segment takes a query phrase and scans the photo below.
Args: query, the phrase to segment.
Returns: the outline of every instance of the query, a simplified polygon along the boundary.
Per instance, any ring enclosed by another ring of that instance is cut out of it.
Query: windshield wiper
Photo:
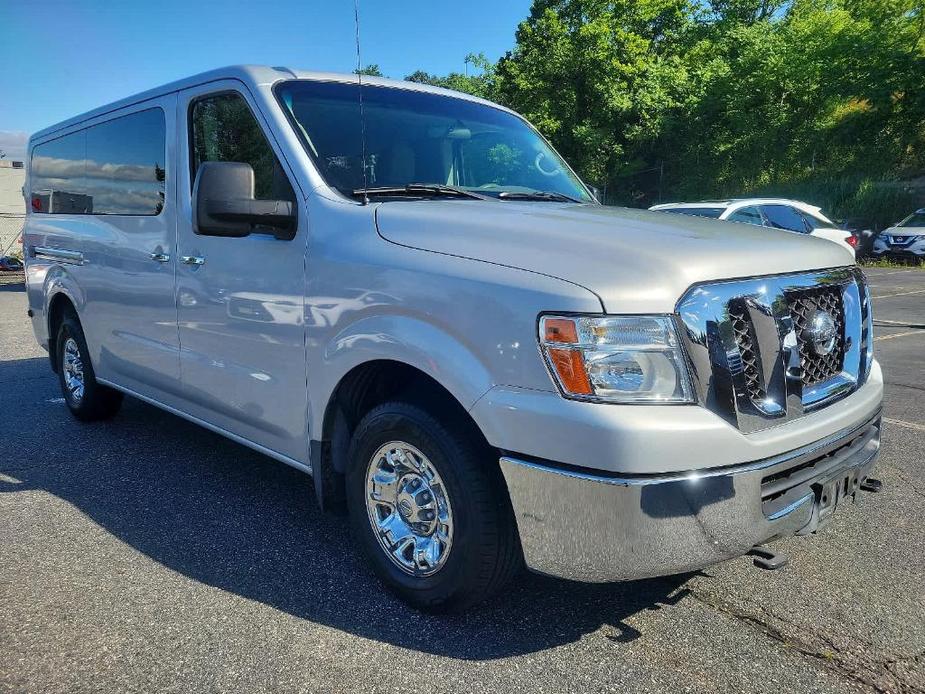
[[[433,196],[460,197],[483,200],[489,199],[488,197],[460,188],[448,185],[438,184],[412,183],[404,186],[391,186],[373,187],[365,189],[361,188],[353,191],[354,196],[372,195],[417,196]]]
[[[581,203],[582,201],[573,197],[558,192],[544,191],[531,191],[527,192],[509,191],[498,193],[498,199],[519,200],[527,200],[550,201],[568,202]]]

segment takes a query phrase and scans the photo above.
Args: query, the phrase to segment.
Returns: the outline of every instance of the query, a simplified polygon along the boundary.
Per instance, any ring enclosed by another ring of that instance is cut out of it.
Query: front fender
[[[341,379],[354,368],[365,363],[378,360],[392,360],[414,367],[431,377],[451,393],[464,408],[468,409],[493,386],[492,377],[485,361],[463,339],[419,317],[404,315],[377,315],[363,318],[346,327],[315,353],[315,364],[318,368],[312,368],[312,349],[309,350],[309,373],[314,377],[309,384],[311,399],[311,432],[322,431],[325,409]]]

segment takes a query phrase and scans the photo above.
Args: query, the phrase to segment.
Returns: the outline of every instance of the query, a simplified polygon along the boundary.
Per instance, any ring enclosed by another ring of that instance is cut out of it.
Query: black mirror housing
[[[194,221],[194,230],[196,234],[237,238],[244,237],[256,231],[266,230],[279,239],[288,240],[294,238],[296,227],[296,212],[292,202],[283,200],[255,200],[255,178],[253,169],[248,163],[234,162],[204,162],[199,167],[193,189]]]

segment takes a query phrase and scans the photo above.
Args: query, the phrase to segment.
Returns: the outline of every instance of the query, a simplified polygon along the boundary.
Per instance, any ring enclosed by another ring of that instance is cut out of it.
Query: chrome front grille
[[[827,381],[841,372],[843,368],[845,341],[844,304],[841,287],[822,286],[788,293],[787,299],[799,346],[803,385],[809,386]],[[806,337],[811,316],[819,309],[830,315],[835,323],[836,329],[835,346],[831,352],[821,356],[814,353],[810,340]]]
[[[872,360],[872,320],[869,295],[862,272],[856,268],[841,269],[702,284],[691,287],[678,304],[677,311],[700,403],[748,433],[791,420],[851,393],[866,380]]]
[[[763,386],[763,381],[757,343],[745,303],[741,301],[731,301],[729,307],[729,317],[741,358],[746,390],[750,399],[754,402],[761,402],[766,399],[767,394]]]

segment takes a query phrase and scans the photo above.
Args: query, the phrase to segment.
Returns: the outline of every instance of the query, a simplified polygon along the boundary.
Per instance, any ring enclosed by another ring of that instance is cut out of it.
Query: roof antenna
[[[356,68],[358,84],[359,102],[359,112],[361,124],[361,163],[363,178],[363,205],[369,204],[368,192],[366,143],[366,127],[362,91],[362,69],[361,64],[360,41],[359,4],[359,0],[354,0],[356,52],[357,59]]]

